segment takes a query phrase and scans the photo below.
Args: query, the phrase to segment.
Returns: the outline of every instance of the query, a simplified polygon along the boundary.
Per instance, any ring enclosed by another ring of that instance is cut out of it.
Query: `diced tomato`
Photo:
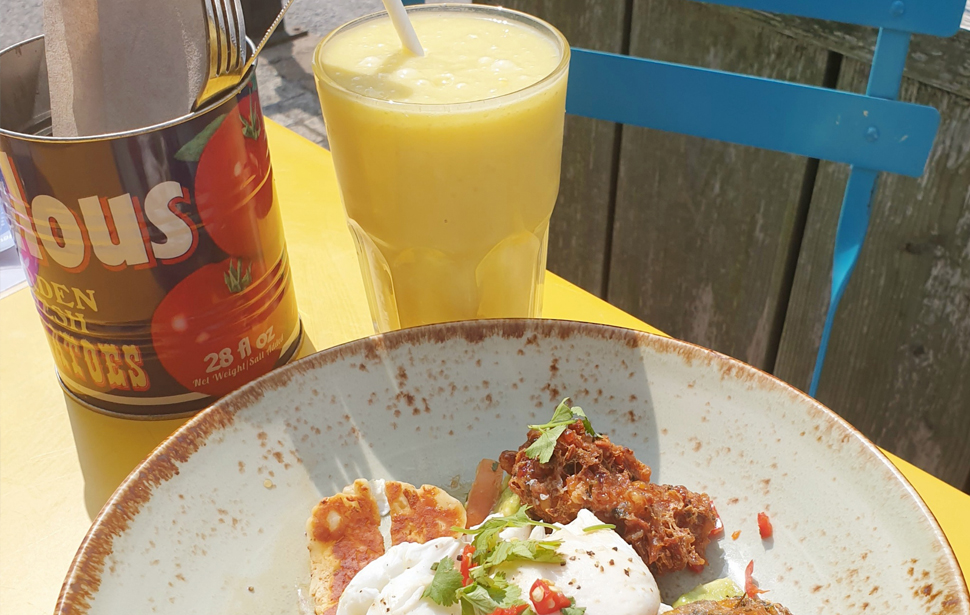
[[[704,569],[704,565],[696,564],[689,564],[688,567],[690,570],[696,574],[700,574]]]
[[[760,535],[762,539],[772,538],[773,533],[773,528],[768,515],[764,512],[758,512],[757,519]]]
[[[463,581],[463,586],[467,586],[471,583],[470,574],[470,570],[473,566],[472,565],[473,556],[476,548],[470,544],[464,547],[461,555],[460,570]]]
[[[548,615],[561,609],[572,605],[572,601],[552,586],[550,582],[543,579],[537,579],[530,589],[529,596],[532,602],[535,612],[539,615]]]
[[[715,527],[710,531],[709,538],[713,539],[723,535],[724,531],[724,527],[722,521],[713,504],[712,505],[712,510],[714,511],[716,520]]]
[[[528,604],[523,604],[505,608],[498,608],[493,611],[490,615],[519,615],[522,613],[528,608]]]
[[[501,494],[504,473],[496,460],[484,459],[478,465],[475,477],[470,490],[466,506],[467,527],[473,527],[484,521],[498,500]]]
[[[767,591],[765,590],[759,589],[756,583],[753,579],[754,562],[751,560],[745,569],[744,584],[744,590],[748,597],[752,599],[757,599],[758,595]]]

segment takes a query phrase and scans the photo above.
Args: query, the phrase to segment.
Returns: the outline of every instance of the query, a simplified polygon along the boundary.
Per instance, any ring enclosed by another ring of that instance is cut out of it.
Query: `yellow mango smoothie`
[[[314,71],[341,194],[357,248],[375,328],[382,331],[431,323],[481,318],[534,317],[540,315],[549,223],[559,188],[569,47],[560,33],[542,21],[511,10],[464,4],[413,6],[408,13],[426,54],[421,58],[404,49],[386,12],[366,17],[339,28],[318,46],[314,60]]]

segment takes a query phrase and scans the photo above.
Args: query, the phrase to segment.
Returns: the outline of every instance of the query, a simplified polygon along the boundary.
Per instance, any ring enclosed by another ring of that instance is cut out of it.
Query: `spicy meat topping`
[[[550,454],[533,457],[536,443],[548,432],[541,428],[530,429],[527,440],[517,451],[504,451],[500,457],[501,468],[510,475],[508,486],[530,509],[531,513],[544,521],[552,523],[570,523],[581,509],[588,509],[605,523],[614,524],[618,533],[630,543],[655,575],[707,565],[704,554],[717,520],[717,514],[707,494],[691,492],[684,487],[650,483],[651,469],[636,458],[630,449],[612,443],[607,436],[594,433],[587,423],[578,418],[562,429]]]

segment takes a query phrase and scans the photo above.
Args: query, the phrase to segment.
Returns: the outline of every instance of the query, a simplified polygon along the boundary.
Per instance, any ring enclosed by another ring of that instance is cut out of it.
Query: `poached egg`
[[[659,590],[652,574],[632,547],[611,529],[597,529],[586,532],[585,528],[603,524],[590,511],[581,510],[574,521],[548,534],[542,527],[509,528],[499,534],[504,540],[529,539],[561,541],[556,550],[563,559],[563,563],[508,562],[497,568],[507,575],[508,581],[520,587],[522,599],[528,602],[530,588],[537,579],[550,580],[565,596],[575,599],[575,606],[586,608],[586,615],[657,615],[661,603]],[[339,600],[336,615],[461,615],[461,605],[442,606],[421,596],[434,577],[432,566],[446,556],[456,560],[469,539],[444,537],[423,544],[403,543],[393,546],[358,572],[345,589]]]

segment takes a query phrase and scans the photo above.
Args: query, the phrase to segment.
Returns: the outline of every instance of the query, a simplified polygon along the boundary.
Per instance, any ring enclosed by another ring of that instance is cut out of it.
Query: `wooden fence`
[[[735,356],[806,390],[808,385],[827,305],[834,232],[848,171],[843,165],[570,116],[567,121],[561,193],[551,228],[549,264],[552,270],[673,335]],[[970,30],[950,39],[914,36],[900,99],[935,106],[943,116],[937,140],[922,179],[882,175],[874,201],[869,236],[837,317],[818,398],[880,445],[954,485],[970,490]],[[772,15],[680,0],[508,0],[500,3],[541,16],[560,28],[573,45],[864,93],[876,30]]]

